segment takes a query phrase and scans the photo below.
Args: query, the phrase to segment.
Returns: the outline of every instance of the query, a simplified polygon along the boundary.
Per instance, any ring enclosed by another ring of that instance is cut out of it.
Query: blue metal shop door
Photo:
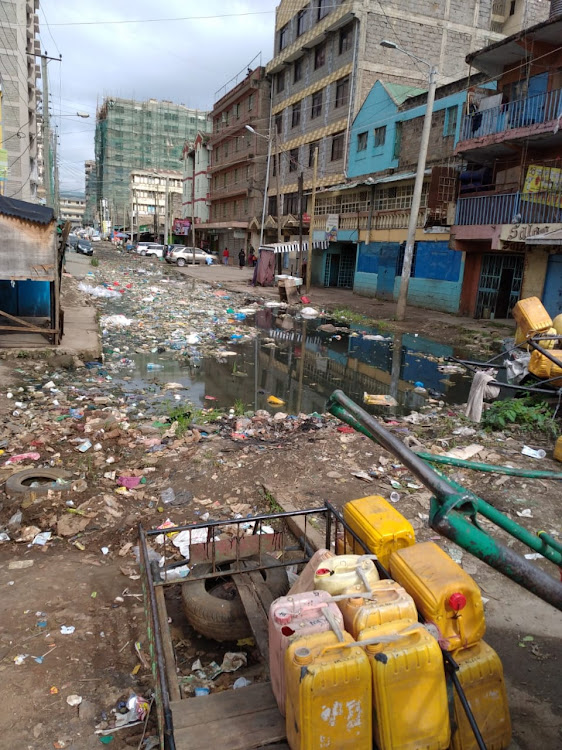
[[[376,295],[378,298],[392,300],[393,296],[398,256],[400,247],[398,243],[385,243],[381,245],[380,251]]]
[[[562,312],[562,254],[550,255],[548,262],[545,284],[542,299],[543,303],[549,314],[553,318]]]

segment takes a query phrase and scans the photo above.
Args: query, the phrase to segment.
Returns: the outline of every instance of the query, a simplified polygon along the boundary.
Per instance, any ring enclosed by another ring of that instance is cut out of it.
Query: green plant
[[[383,321],[379,321],[371,318],[360,313],[355,312],[347,308],[336,308],[330,311],[330,316],[338,320],[364,326],[375,327],[381,330],[384,330],[388,328],[387,324]]]
[[[245,407],[244,403],[242,399],[236,398],[234,404],[234,412],[236,416],[243,416],[245,412]]]
[[[515,424],[521,430],[526,432],[537,431],[555,436],[558,431],[556,423],[552,416],[552,410],[546,402],[535,400],[531,397],[526,397],[495,401],[483,414],[482,424],[485,429],[492,430],[500,430]]]
[[[90,261],[90,265],[94,267],[98,267],[99,265],[99,259],[92,257]]]
[[[263,499],[267,504],[269,508],[272,513],[280,513],[285,510],[279,504],[271,493],[266,487],[262,486],[260,490],[260,495],[261,493]]]

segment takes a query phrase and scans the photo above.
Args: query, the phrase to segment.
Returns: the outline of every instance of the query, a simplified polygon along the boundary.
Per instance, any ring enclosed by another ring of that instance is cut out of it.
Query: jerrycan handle
[[[400,633],[394,633],[371,638],[363,641],[356,641],[326,646],[320,652],[319,656],[320,658],[327,652],[343,648],[359,647],[364,648],[370,645],[377,645],[387,643],[391,643],[402,638],[406,638],[412,634],[413,629],[417,628],[418,623],[414,623]]]
[[[336,635],[339,641],[342,642],[344,641],[343,633],[339,625],[336,620],[333,612],[326,606],[323,607],[322,612],[329,624],[331,628]]]
[[[385,591],[396,591],[393,585],[389,585],[387,586],[378,586],[376,592],[371,589],[366,592],[358,592],[345,594],[335,595],[331,597],[331,601],[336,602],[345,600],[349,599],[360,598],[371,600],[375,600],[377,596],[378,592]],[[398,592],[395,593],[399,596]]]

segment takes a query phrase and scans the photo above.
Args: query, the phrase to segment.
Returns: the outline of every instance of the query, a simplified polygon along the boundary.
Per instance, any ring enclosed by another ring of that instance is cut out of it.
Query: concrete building
[[[209,145],[210,134],[206,132],[198,132],[194,142],[185,144],[183,155],[184,159],[182,209],[182,218],[190,220],[195,226],[195,242],[197,246],[208,247],[209,243],[206,230],[199,229],[200,225],[208,224],[210,216],[211,197],[210,190],[211,176],[209,172],[211,161],[211,151]]]
[[[93,160],[86,160],[84,164],[85,168],[85,199],[84,222],[85,225],[92,226],[96,220],[98,214],[96,196],[96,162]]]
[[[123,225],[127,222],[130,187],[130,173],[134,170],[157,172],[164,170],[178,171],[181,166],[182,152],[185,141],[194,139],[207,120],[207,113],[168,101],[159,101],[152,99],[145,101],[107,97],[97,112],[95,140],[96,172],[96,199],[98,207],[107,205],[107,209],[116,225]]]
[[[199,228],[208,232],[211,249],[221,252],[227,246],[232,256],[237,254],[241,248],[258,247],[262,217],[263,197],[268,146],[267,137],[267,129],[270,107],[270,86],[263,66],[248,72],[244,79],[215,102],[211,115],[212,131],[208,146],[211,150],[210,187],[211,211],[209,221]],[[246,125],[253,127],[260,136],[247,130]]]
[[[71,228],[82,227],[84,224],[84,215],[86,204],[86,200],[84,194],[71,192],[61,192],[59,203],[59,217],[62,222],[70,221]]]
[[[39,182],[37,143],[37,131],[38,127],[37,106],[42,94],[37,90],[37,81],[40,77],[40,60],[35,56],[42,54],[38,38],[39,30],[39,0],[0,0],[0,78],[2,85],[3,134],[3,146],[7,152],[7,178],[5,184],[5,196],[27,201],[36,202]]]
[[[450,82],[469,74],[465,56],[471,51],[503,38],[508,31],[543,20],[548,14],[548,0],[383,0],[377,3],[366,0],[281,0],[276,12],[274,56],[266,68],[273,81],[272,110],[275,123],[275,150],[278,154],[283,216],[291,213],[295,205],[298,173],[303,171],[305,192],[311,188],[314,148],[318,146],[318,185],[323,187],[340,183],[347,177],[348,134],[351,123],[377,80],[423,88],[427,86],[427,68],[401,52],[382,48],[379,43],[385,38],[439,67],[439,84]],[[272,180],[269,192],[273,204],[275,189]]]
[[[130,212],[132,208],[134,232],[141,234],[145,232],[151,233],[159,240],[164,241],[166,201],[166,189],[168,193],[168,226],[171,234],[173,219],[181,217],[183,187],[182,174],[180,170],[132,170],[130,174],[129,189],[129,211],[125,225],[128,231],[131,225],[130,218]]]
[[[562,3],[554,1],[552,18],[469,55],[466,61],[488,77],[497,78],[498,92],[479,97],[476,91],[461,124],[460,139],[455,151],[467,164],[462,176],[452,235],[454,249],[465,254],[465,269],[461,298],[461,313],[478,318],[507,318],[519,298],[537,296],[553,317],[562,311],[562,259],[561,246],[562,226],[562,58],[560,43],[562,36]]]

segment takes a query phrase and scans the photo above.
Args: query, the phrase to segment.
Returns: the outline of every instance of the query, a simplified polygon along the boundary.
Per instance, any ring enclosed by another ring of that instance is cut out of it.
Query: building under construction
[[[96,208],[101,222],[107,221],[114,226],[130,225],[130,174],[133,169],[154,170],[177,170],[180,166],[185,140],[194,140],[198,130],[205,126],[207,113],[167,101],[148,100],[140,101],[111,97],[106,97],[97,112],[95,140],[96,172]]]

